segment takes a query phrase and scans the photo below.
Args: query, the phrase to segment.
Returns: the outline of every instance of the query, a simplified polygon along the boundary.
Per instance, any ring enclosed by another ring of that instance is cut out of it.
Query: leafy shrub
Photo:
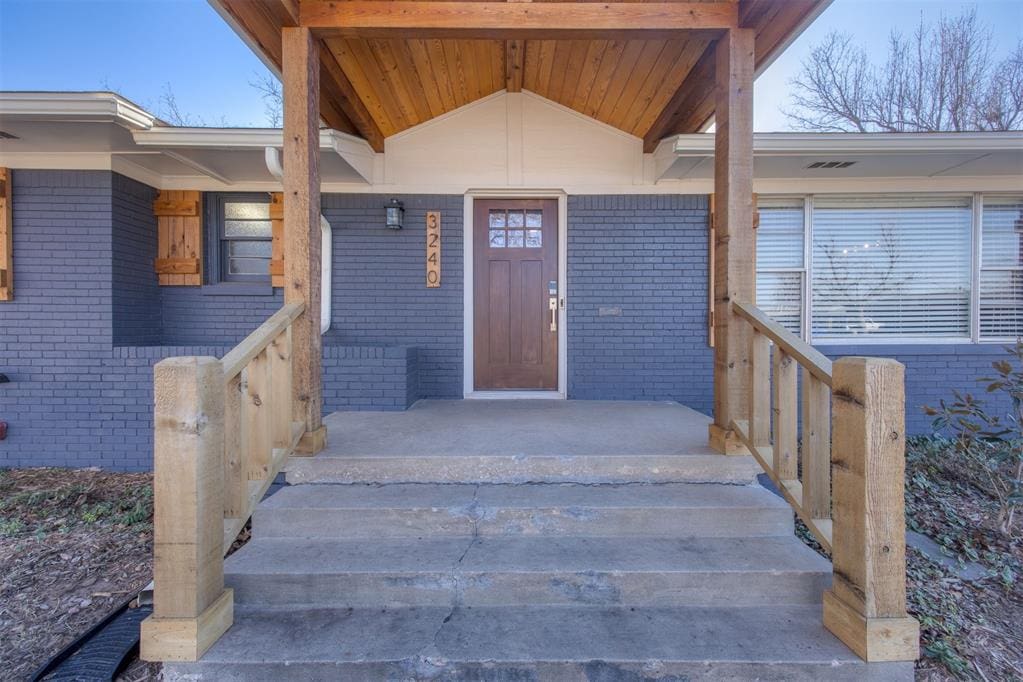
[[[998,414],[986,408],[986,401],[967,393],[953,392],[952,402],[941,401],[939,407],[925,407],[924,412],[935,417],[933,427],[936,432],[952,432],[955,452],[960,456],[971,483],[992,497],[998,504],[998,524],[1004,535],[1013,535],[1019,509],[1023,501],[1023,340],[1018,340],[1014,346],[1005,348],[1011,358],[991,363],[996,376],[982,378],[977,381],[986,383],[986,393],[1007,397],[1010,404],[1010,411],[1006,414]]]

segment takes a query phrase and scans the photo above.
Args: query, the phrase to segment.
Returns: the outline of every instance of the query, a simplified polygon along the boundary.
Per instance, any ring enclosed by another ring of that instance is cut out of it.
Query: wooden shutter
[[[269,265],[272,287],[284,287],[284,246],[283,193],[272,193],[269,212],[272,226],[272,247],[271,260]]]
[[[6,168],[0,168],[0,301],[8,301],[13,300],[13,233],[12,210],[12,187],[10,170]]]
[[[161,286],[202,286],[202,261],[203,247],[201,197],[200,191],[165,190],[160,192],[152,207],[158,222],[158,249],[155,267]]]

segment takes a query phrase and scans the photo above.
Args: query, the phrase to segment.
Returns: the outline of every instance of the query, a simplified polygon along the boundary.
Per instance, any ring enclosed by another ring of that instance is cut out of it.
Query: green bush
[[[996,500],[998,505],[998,525],[1003,533],[1011,537],[1014,533],[1019,509],[1023,501],[1023,340],[1018,340],[1014,346],[1006,347],[1009,358],[991,363],[996,376],[982,378],[977,381],[986,383],[986,393],[1007,397],[1010,405],[1009,413],[999,414],[987,408],[986,401],[967,393],[953,392],[952,402],[941,401],[938,407],[924,407],[925,412],[935,417],[933,427],[936,432],[950,432],[953,437],[954,450],[962,459],[961,463],[971,483]]]

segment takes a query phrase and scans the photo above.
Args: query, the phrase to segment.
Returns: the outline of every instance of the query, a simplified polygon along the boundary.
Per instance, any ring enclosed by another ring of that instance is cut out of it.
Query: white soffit
[[[793,179],[902,177],[977,176],[1023,176],[1023,132],[985,132],[981,133],[938,133],[916,134],[882,133],[760,133],[754,135],[754,177],[761,179]],[[714,136],[709,134],[678,135],[659,146],[654,155],[658,180],[708,179],[713,177]],[[809,167],[814,164],[827,164],[833,162],[852,163],[843,167]]]

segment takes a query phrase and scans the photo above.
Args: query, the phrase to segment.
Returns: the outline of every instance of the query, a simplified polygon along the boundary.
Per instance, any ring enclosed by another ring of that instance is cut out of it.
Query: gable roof
[[[510,28],[497,32],[480,29],[466,38],[471,26],[455,32],[451,29],[397,29],[381,34],[368,30],[317,30],[321,62],[321,116],[330,127],[365,138],[376,151],[383,150],[383,139],[499,91],[527,90],[643,139],[645,151],[652,151],[660,140],[673,134],[702,131],[714,113],[714,49],[720,30],[568,31],[551,40],[541,29],[522,29],[521,38]],[[409,14],[417,3],[377,0],[336,3],[288,0],[208,0],[273,72],[281,73],[281,28],[295,25],[314,11],[381,11],[379,7],[389,3]],[[735,11],[739,25],[756,31],[755,59],[759,73],[829,4],[830,0],[702,0],[695,2],[648,2],[649,13],[662,12],[670,22],[672,6],[690,12]],[[461,7],[502,4],[452,0],[452,15]],[[593,8],[599,3],[572,3]],[[434,10],[442,4],[423,2]]]

